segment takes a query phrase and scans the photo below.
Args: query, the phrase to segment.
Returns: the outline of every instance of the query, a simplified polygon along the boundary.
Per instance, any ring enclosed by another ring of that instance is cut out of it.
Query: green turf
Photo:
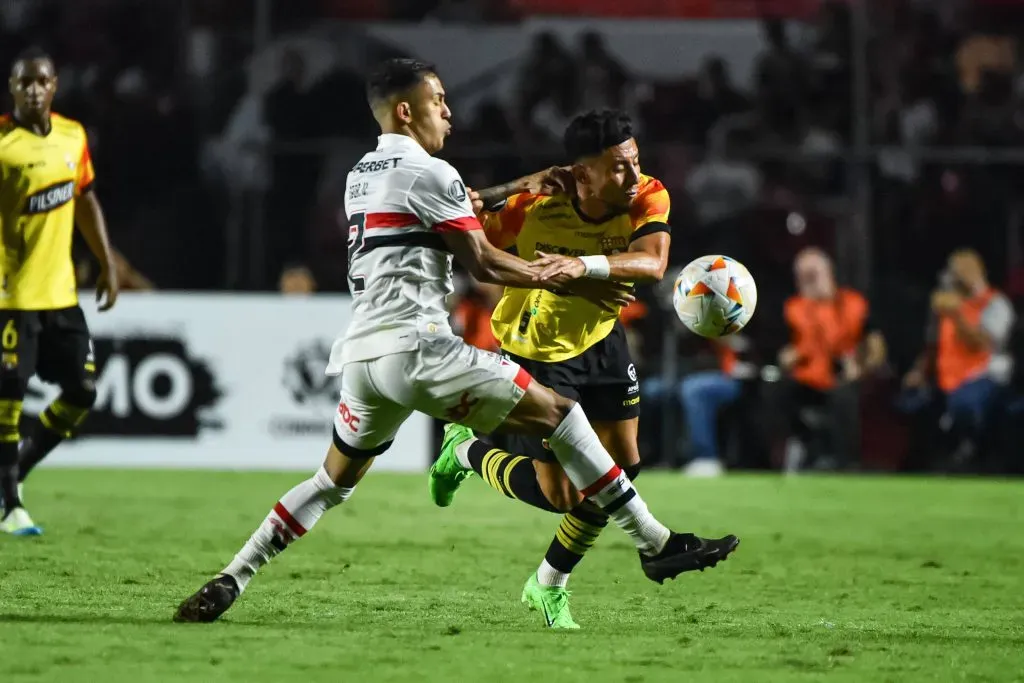
[[[610,528],[573,579],[573,613],[584,629],[575,633],[552,633],[518,603],[522,583],[540,559],[558,519],[503,498],[476,479],[468,481],[452,508],[438,510],[428,502],[425,476],[370,475],[351,502],[334,512],[258,577],[223,623],[179,626],[169,621],[176,604],[225,564],[280,494],[303,475],[220,473],[44,470],[33,476],[25,496],[47,535],[37,539],[0,538],[0,681],[292,681],[597,682],[686,681],[1024,681],[1024,484],[1006,482],[849,478],[732,477],[718,481],[690,481],[668,474],[645,474],[639,484],[656,514],[678,527],[708,534],[734,532],[743,539],[738,554],[717,569],[658,586],[645,580],[624,534]]]

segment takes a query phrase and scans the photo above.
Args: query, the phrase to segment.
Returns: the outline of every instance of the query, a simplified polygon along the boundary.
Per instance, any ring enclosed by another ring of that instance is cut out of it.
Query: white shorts
[[[420,340],[418,350],[393,354],[370,360],[351,362],[345,365],[342,374],[341,400],[334,421],[336,443],[340,437],[339,449],[351,456],[379,455],[394,438],[399,428],[414,410],[439,419],[461,424],[483,433],[490,433],[500,425],[525,394],[532,377],[518,365],[496,354],[473,347],[455,336]]]

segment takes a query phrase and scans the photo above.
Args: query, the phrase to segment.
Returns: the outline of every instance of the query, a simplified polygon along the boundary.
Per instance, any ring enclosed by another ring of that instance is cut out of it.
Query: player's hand
[[[96,286],[96,299],[99,311],[106,311],[111,309],[116,302],[119,291],[119,286],[116,268],[112,266],[106,266],[101,272],[97,279]]]
[[[603,310],[613,313],[635,301],[632,287],[624,283],[588,278],[567,280],[562,288],[565,293],[583,298],[593,303]]]
[[[471,188],[467,187],[468,195],[471,201],[473,211],[476,216],[480,216],[484,211],[484,205],[479,193]]]
[[[944,291],[940,290],[933,293],[931,299],[931,304],[933,312],[939,315],[950,315],[956,312],[959,308],[962,302],[960,295],[954,292]]]
[[[583,277],[586,271],[586,266],[580,258],[547,254],[539,250],[535,252],[537,258],[530,263],[530,267],[536,271],[533,280],[538,281],[548,281],[554,278],[564,276],[571,280]]]
[[[558,167],[554,166],[537,173],[524,177],[521,182],[523,191],[532,194],[554,196],[552,195],[570,194],[574,192],[576,187],[576,182],[573,176],[571,166]]]

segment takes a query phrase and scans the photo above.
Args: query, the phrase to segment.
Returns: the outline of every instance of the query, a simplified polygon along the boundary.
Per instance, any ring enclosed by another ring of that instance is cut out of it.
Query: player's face
[[[618,209],[628,209],[638,194],[640,177],[639,152],[635,139],[631,139],[608,149],[589,166],[588,176],[595,195],[609,206]]]
[[[420,142],[429,153],[433,154],[443,149],[445,138],[450,134],[452,113],[445,100],[445,93],[442,83],[436,75],[430,74],[421,82],[411,94],[409,106],[410,127]]]
[[[50,60],[46,59],[18,61],[13,67],[9,83],[11,93],[14,100],[16,110],[25,113],[43,113],[49,111],[56,91],[57,81],[54,66]]]

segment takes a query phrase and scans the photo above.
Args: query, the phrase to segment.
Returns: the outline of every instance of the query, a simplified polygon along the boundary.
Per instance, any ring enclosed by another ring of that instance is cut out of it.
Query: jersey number
[[[364,247],[365,217],[365,213],[360,212],[352,215],[349,220],[348,251],[348,279],[350,287],[350,292],[354,295],[362,293],[365,289],[365,281],[364,276],[353,274],[352,270],[356,255]]]
[[[0,336],[0,341],[4,350],[12,350],[17,348],[19,336],[14,319],[9,319],[4,327]]]

